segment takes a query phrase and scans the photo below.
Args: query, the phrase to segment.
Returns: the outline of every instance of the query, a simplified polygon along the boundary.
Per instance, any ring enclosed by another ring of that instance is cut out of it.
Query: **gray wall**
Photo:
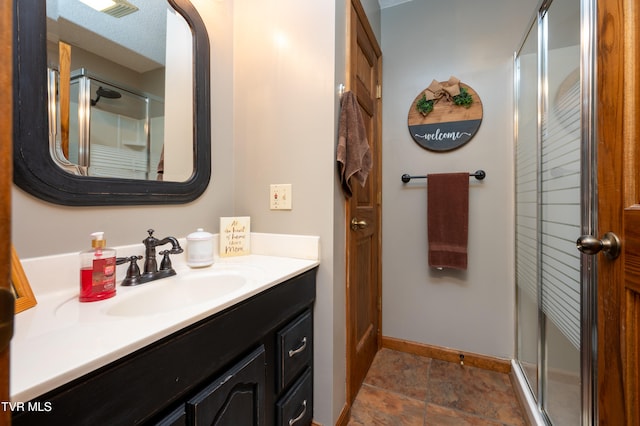
[[[433,345],[507,358],[512,358],[514,349],[513,218],[512,56],[523,35],[535,5],[525,0],[507,2],[496,0],[473,2],[462,0],[434,2],[416,0],[382,10],[383,96],[383,335]],[[483,168],[488,175],[483,183],[470,179],[469,260],[467,272],[430,270],[427,262],[426,195],[427,181],[413,182],[407,187],[399,180],[403,173],[417,174],[472,171]],[[436,153],[423,149],[412,140],[407,128],[407,115],[414,98],[434,80],[447,80],[452,74],[478,92],[483,104],[484,114],[480,130],[467,145],[447,153]]]
[[[261,0],[234,1],[234,90],[233,94],[235,203],[235,214],[252,216],[252,227],[266,232],[320,235],[321,241],[321,263],[318,275],[315,310],[314,361],[314,419],[323,424],[334,424],[345,402],[345,372],[344,239],[343,234],[344,214],[336,181],[335,163],[336,121],[338,102],[336,76],[345,73],[335,46],[345,46],[336,22],[344,21],[344,8],[332,2],[310,2],[295,0],[268,2]],[[292,183],[292,211],[270,211],[268,199],[269,184]]]

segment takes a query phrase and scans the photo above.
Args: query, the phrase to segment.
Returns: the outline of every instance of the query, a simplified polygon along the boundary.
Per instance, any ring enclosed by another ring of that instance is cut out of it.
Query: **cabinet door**
[[[191,424],[200,425],[230,426],[247,425],[265,425],[265,384],[266,378],[264,346],[261,346],[215,380],[208,386],[187,402],[187,413]]]
[[[186,406],[182,405],[164,418],[157,422],[154,426],[187,426],[187,419],[185,407]]]

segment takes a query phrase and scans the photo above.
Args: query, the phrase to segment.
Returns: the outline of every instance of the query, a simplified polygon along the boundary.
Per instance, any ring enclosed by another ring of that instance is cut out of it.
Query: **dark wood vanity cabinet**
[[[151,425],[278,425],[297,426],[311,424],[313,409],[313,305],[315,298],[315,268],[165,338],[126,357],[35,399],[43,403],[48,402],[53,410],[49,412],[22,412],[14,414],[13,425],[95,424],[124,425],[140,424]]]

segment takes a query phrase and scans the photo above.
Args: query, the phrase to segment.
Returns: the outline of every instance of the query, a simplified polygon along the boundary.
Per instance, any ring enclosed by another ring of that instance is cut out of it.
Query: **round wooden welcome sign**
[[[440,82],[433,80],[429,87],[417,96],[411,105],[408,116],[408,126],[410,134],[414,141],[424,148],[435,151],[449,151],[457,148],[469,142],[479,128],[482,121],[483,113],[482,103],[477,93],[469,86],[460,82],[456,77],[451,77],[448,81]]]

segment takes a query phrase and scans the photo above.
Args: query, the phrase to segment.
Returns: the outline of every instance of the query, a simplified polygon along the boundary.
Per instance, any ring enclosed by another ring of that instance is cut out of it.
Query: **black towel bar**
[[[403,174],[401,178],[403,183],[407,183],[408,182],[412,179],[420,179],[427,178],[429,177],[425,175],[423,176],[412,176],[408,174]],[[484,170],[478,170],[475,172],[468,175],[474,177],[478,180],[483,180],[486,176],[486,174]]]

